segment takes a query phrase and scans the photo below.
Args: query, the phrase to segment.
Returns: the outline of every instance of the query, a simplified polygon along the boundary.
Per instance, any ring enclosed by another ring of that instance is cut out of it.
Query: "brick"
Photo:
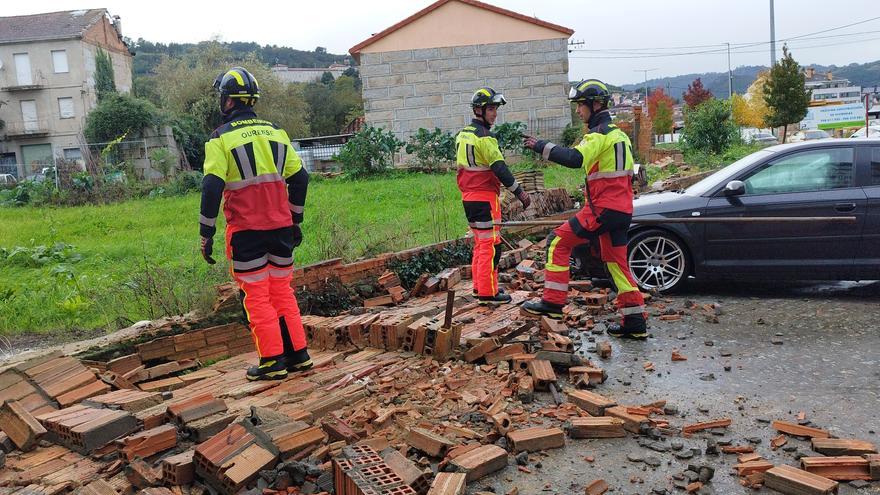
[[[571,438],[610,438],[625,437],[626,433],[624,429],[624,421],[618,418],[604,417],[594,417],[589,418],[571,418],[568,433]]]
[[[734,466],[739,476],[746,476],[754,473],[763,472],[773,468],[773,465],[767,461],[760,459],[751,461],[742,462]]]
[[[591,392],[579,390],[572,390],[567,393],[568,400],[593,416],[604,416],[606,409],[616,406],[616,402],[599,394]]]
[[[851,439],[813,438],[811,442],[812,444],[812,450],[830,456],[853,455],[859,455],[875,453],[877,452],[875,445],[870,442],[861,440]]]
[[[182,453],[164,458],[161,463],[162,469],[162,478],[165,484],[178,486],[191,484],[194,480],[195,474],[195,468],[193,460],[194,450],[190,449]]]
[[[880,480],[880,454],[868,454],[862,456],[869,462],[869,470],[872,480]]]
[[[784,494],[797,495],[819,495],[836,494],[838,489],[838,483],[832,480],[786,465],[780,465],[768,470],[764,474],[765,485],[769,488],[776,490]]]
[[[588,484],[585,488],[585,495],[601,495],[607,492],[610,486],[604,480],[600,479],[599,480],[595,480]]]
[[[624,429],[629,432],[638,434],[640,432],[642,424],[647,424],[648,420],[647,416],[631,414],[626,407],[618,406],[605,408],[605,415],[617,418],[624,421]]]
[[[508,462],[508,455],[507,451],[496,445],[483,445],[457,457],[450,462],[457,471],[467,473],[466,480],[468,482],[475,481],[495,472],[505,468]]]
[[[380,455],[387,465],[402,479],[404,484],[411,487],[417,491],[422,491],[428,489],[428,475],[414,463],[408,459],[398,451],[391,448],[383,450]]]
[[[220,467],[221,473],[220,480],[227,493],[236,493],[249,482],[256,478],[259,472],[270,467],[276,462],[277,458],[272,452],[257,444],[251,444],[241,452],[222,464]]]
[[[123,456],[129,461],[137,457],[145,458],[172,448],[177,445],[177,428],[171,425],[165,425],[151,429],[123,438],[117,442],[122,446],[121,451]]]
[[[686,436],[699,431],[730,426],[733,422],[729,417],[721,419],[691,424],[683,426],[681,430],[682,435]]]
[[[522,376],[519,380],[517,386],[517,397],[521,402],[526,403],[531,403],[533,399],[534,393],[534,382],[531,376]]]
[[[237,419],[237,414],[219,413],[201,419],[189,422],[185,425],[184,429],[188,434],[191,440],[198,442],[203,442],[222,431],[231,423]],[[145,428],[147,422],[145,421]]]
[[[410,446],[427,454],[432,457],[443,457],[448,449],[454,446],[454,442],[442,436],[422,428],[415,427],[410,429],[407,433],[405,440]]]
[[[491,365],[496,364],[501,361],[509,361],[513,355],[526,353],[523,345],[519,343],[514,344],[509,344],[502,347],[485,355],[486,363]]]
[[[441,472],[436,475],[429,491],[426,495],[465,495],[467,473],[453,473]]]
[[[78,493],[81,495],[117,495],[116,491],[112,485],[103,479],[98,479],[82,487],[82,488]]]
[[[110,386],[103,382],[96,380],[89,384],[66,393],[58,396],[56,399],[59,405],[63,408],[81,402],[81,401],[94,396],[106,393],[110,391]]]
[[[153,392],[172,391],[183,387],[187,384],[179,378],[175,377],[166,378],[142,383],[138,386],[144,391]]]
[[[598,355],[602,359],[607,359],[611,357],[612,351],[612,347],[608,341],[601,341],[596,345]]]
[[[227,408],[225,401],[221,399],[214,398],[211,392],[190,398],[178,403],[168,406],[167,412],[169,419],[179,425],[186,425],[190,423],[216,414],[226,412]]]
[[[565,436],[563,431],[558,428],[554,428],[535,427],[511,431],[506,435],[514,451],[518,452],[525,451],[530,452],[565,447]]]
[[[106,369],[120,374],[124,374],[142,365],[141,357],[137,354],[131,354],[111,360],[107,362]]]
[[[836,481],[871,480],[869,464],[868,460],[859,456],[839,456],[835,457],[801,457],[801,468],[808,472]]]
[[[78,425],[70,429],[71,441],[73,447],[84,453],[89,453],[137,430],[138,426],[136,419],[129,413],[125,411],[111,411],[110,414]]]
[[[541,359],[534,359],[528,362],[528,366],[529,374],[533,377],[535,385],[537,389],[546,389],[551,384],[556,383],[557,379],[552,367],[550,361]]]
[[[274,442],[283,456],[291,456],[310,447],[323,443],[326,439],[326,435],[320,427],[316,426],[291,433],[275,440]]]
[[[776,420],[772,422],[772,427],[778,431],[794,436],[800,437],[817,438],[826,438],[830,437],[829,432],[821,429],[803,426],[789,422]]]
[[[47,433],[47,430],[27,411],[16,401],[5,401],[0,408],[0,428],[18,448],[25,452],[33,449],[40,438]]]
[[[112,392],[92,397],[85,401],[84,404],[93,407],[113,408],[128,411],[133,413],[141,411],[160,404],[163,400],[161,394],[136,390],[118,390]]]

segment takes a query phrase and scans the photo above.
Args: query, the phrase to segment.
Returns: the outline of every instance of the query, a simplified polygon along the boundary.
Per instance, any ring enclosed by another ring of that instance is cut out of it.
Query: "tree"
[[[730,102],[713,98],[702,103],[695,108],[686,108],[684,128],[682,132],[682,140],[687,148],[697,151],[717,154],[725,151],[736,138],[738,130],[731,117]]]
[[[767,126],[765,121],[768,113],[768,109],[764,98],[766,82],[769,76],[769,71],[762,71],[748,88],[745,95],[742,96],[734,94],[732,100],[732,106],[733,116],[736,123],[742,126],[760,128]]]
[[[783,45],[783,58],[772,67],[765,85],[764,100],[768,108],[766,123],[773,128],[783,126],[783,142],[785,142],[786,135],[788,125],[799,122],[806,116],[811,97],[811,90],[804,88],[805,78],[798,64],[793,58],[786,45]]]
[[[316,82],[307,84],[303,89],[303,97],[308,107],[307,116],[311,135],[316,136],[337,134],[354,115],[362,112],[363,106],[360,92],[356,87],[355,80],[347,76],[342,76],[328,84]]]
[[[672,107],[668,101],[662,100],[657,103],[654,117],[652,121],[654,133],[659,135],[662,134],[671,134],[673,130],[673,111]]]
[[[658,104],[662,102],[666,103],[671,110],[674,105],[674,100],[664,92],[662,88],[657,88],[649,94],[647,101],[648,109],[648,113],[651,120],[654,121],[655,119]]]
[[[148,101],[128,95],[115,94],[106,97],[88,114],[85,121],[84,134],[89,141],[94,143],[101,142],[108,142],[128,133],[139,132],[147,127],[156,125],[158,112],[154,105]]]
[[[96,53],[95,60],[95,72],[94,76],[95,86],[98,101],[102,101],[108,96],[116,93],[115,79],[111,59],[109,55],[103,50],[99,48]]]
[[[694,108],[701,103],[714,97],[712,93],[707,89],[703,85],[700,78],[696,78],[692,83],[688,85],[687,91],[684,93],[683,98],[686,104],[690,108]]]

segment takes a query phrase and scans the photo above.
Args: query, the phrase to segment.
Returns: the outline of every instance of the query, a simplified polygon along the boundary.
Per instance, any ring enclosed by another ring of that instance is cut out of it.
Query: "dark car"
[[[629,259],[631,271],[642,289],[666,291],[677,288],[690,276],[697,278],[783,280],[880,280],[880,139],[858,139],[831,139],[773,146],[758,151],[724,168],[682,191],[641,195],[634,203],[634,220],[642,218],[785,217],[818,217],[855,216],[856,222],[665,223],[658,225],[633,225],[630,230]]]

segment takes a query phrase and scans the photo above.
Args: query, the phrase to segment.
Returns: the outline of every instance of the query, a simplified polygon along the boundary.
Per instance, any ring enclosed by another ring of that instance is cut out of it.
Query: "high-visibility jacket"
[[[303,214],[304,190],[302,201],[289,200],[288,184],[284,181],[302,170],[302,161],[293,148],[286,132],[275,124],[257,118],[253,112],[245,111],[238,114],[231,120],[216,129],[205,146],[204,172],[206,176],[213,175],[225,182],[223,191],[224,209],[227,225],[227,236],[242,230],[272,230],[290,226]],[[201,223],[215,221],[203,211]]]
[[[587,199],[593,208],[607,208],[626,213],[631,214],[633,201],[632,178],[634,171],[634,164],[629,136],[610,122],[610,116],[607,120],[603,119],[599,124],[591,129],[574,148],[580,152],[583,157],[583,165],[586,175],[586,189]]]
[[[473,197],[481,200],[487,191],[499,195],[502,184],[516,195],[519,191],[520,186],[507,167],[495,136],[481,120],[474,119],[469,126],[463,128],[456,136],[456,162],[458,167],[457,178],[458,187],[462,193],[463,200],[468,201]]]

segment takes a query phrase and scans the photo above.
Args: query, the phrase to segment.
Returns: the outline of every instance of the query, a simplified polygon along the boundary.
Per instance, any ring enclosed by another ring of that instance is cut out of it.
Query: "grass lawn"
[[[0,248],[51,246],[57,243],[68,243],[82,259],[74,262],[61,255],[46,264],[7,261],[0,264],[0,335],[98,328],[113,330],[139,320],[208,307],[214,297],[213,285],[228,280],[221,233],[215,239],[216,266],[207,266],[198,254],[198,194],[181,197],[133,200],[112,205],[63,208],[0,208]],[[467,227],[453,173],[441,175],[399,174],[384,178],[357,181],[339,180],[316,180],[309,187],[303,245],[295,252],[298,265],[335,257],[349,259],[431,243],[465,234]],[[546,186],[575,189],[583,182],[583,172],[556,166],[546,168]]]

